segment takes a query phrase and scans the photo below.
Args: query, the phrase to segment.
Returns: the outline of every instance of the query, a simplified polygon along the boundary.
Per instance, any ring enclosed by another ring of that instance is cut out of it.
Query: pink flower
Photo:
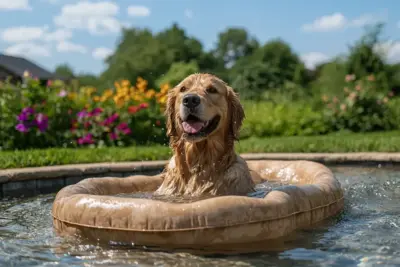
[[[124,123],[121,123],[116,127],[118,131],[119,131],[125,134],[125,135],[129,135],[132,132],[130,128],[129,128],[127,123],[123,122]]]
[[[355,80],[355,78],[356,78],[354,74],[349,74],[345,76],[345,81],[348,82]]]
[[[104,120],[102,124],[106,126],[108,126],[113,123],[117,120],[119,116],[118,113],[114,113],[114,114]]]
[[[118,139],[118,134],[115,132],[110,132],[109,135],[110,139],[113,140],[114,140]]]
[[[59,92],[58,96],[61,97],[65,97],[67,95],[67,91],[63,89]]]

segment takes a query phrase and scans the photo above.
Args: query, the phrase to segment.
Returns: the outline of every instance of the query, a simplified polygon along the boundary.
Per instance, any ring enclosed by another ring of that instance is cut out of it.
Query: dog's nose
[[[197,107],[200,103],[201,100],[199,96],[194,94],[188,94],[184,96],[183,101],[183,105],[188,108],[193,108]]]

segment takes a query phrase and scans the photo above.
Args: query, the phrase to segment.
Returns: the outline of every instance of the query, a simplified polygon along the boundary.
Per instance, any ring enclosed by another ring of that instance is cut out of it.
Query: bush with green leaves
[[[330,98],[325,95],[321,97],[325,104],[323,111],[326,119],[330,122],[334,130],[342,130],[346,129],[355,132],[366,132],[392,129],[396,127],[391,120],[392,115],[389,106],[390,99],[394,94],[382,88],[376,82],[376,77],[371,75],[357,79],[354,74],[346,75],[346,84],[343,89],[344,93],[344,97],[334,97]]]
[[[243,125],[240,136],[243,140],[253,136],[258,137],[281,136],[304,136],[325,134],[331,131],[329,124],[324,119],[322,113],[317,110],[315,110],[306,102],[297,102],[276,104],[271,102],[262,102],[256,103],[249,101],[244,101],[245,112],[246,118]]]

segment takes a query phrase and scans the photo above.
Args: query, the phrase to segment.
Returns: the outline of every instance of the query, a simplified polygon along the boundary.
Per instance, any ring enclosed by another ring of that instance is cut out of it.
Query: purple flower
[[[35,112],[33,108],[29,107],[25,107],[21,112],[21,114],[25,114],[27,116],[34,114],[34,112]]]
[[[29,120],[29,116],[33,114],[34,114],[34,109],[30,107],[25,107],[17,117],[17,119],[21,122],[25,122]]]
[[[25,133],[29,131],[29,127],[26,125],[22,123],[18,123],[20,124],[17,124],[15,128],[16,128],[17,131]]]
[[[41,113],[40,113],[36,115],[35,121],[37,126],[41,132],[43,132],[47,130],[48,126],[48,117],[45,115]]]
[[[111,124],[117,120],[119,116],[116,112],[115,114],[111,115],[111,116],[104,120],[103,124],[106,126],[110,125]]]
[[[28,120],[29,118],[29,114],[25,113],[20,113],[17,117],[18,121],[23,122]]]
[[[87,134],[87,135],[83,137],[78,139],[78,144],[82,145],[85,144],[93,144],[94,142],[94,140],[92,138],[92,134],[88,133],[90,134]]]
[[[103,109],[98,107],[96,108],[95,108],[90,112],[88,114],[89,117],[96,116],[100,114],[102,114],[100,113],[104,110]]]
[[[80,119],[87,116],[88,114],[89,113],[85,110],[83,110],[79,112],[78,111],[77,115],[79,119]]]

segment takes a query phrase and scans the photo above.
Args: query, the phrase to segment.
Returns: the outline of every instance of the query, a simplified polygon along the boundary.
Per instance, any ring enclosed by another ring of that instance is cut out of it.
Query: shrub
[[[395,128],[390,119],[391,116],[389,107],[390,97],[393,96],[391,92],[388,93],[375,84],[376,79],[374,75],[370,75],[359,79],[356,79],[355,75],[346,75],[346,85],[343,90],[344,92],[344,97],[337,97],[329,98],[326,96],[321,97],[325,103],[324,114],[335,130],[340,130],[347,129],[356,132],[366,132],[371,131],[386,130]]]
[[[324,121],[322,113],[313,109],[311,106],[303,102],[297,102],[277,104],[265,102],[255,103],[248,101],[244,101],[244,103],[246,118],[241,133],[241,138],[244,139],[254,136],[258,137],[281,136],[317,135],[326,133],[330,131],[329,125]]]

